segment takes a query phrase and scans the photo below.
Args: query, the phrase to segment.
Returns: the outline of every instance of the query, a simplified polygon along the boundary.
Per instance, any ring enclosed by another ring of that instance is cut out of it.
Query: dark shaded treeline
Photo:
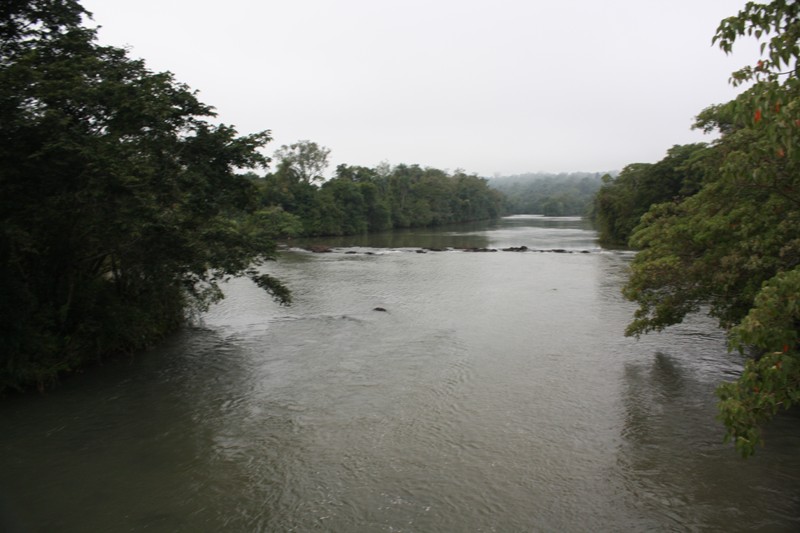
[[[189,308],[202,308],[221,296],[219,282],[231,276],[246,275],[283,303],[289,300],[288,290],[258,267],[275,253],[271,229],[256,223],[253,185],[235,172],[241,168],[257,168],[267,161],[257,150],[271,139],[268,131],[240,137],[231,126],[210,124],[213,109],[196,100],[195,93],[168,74],[149,72],[143,61],[131,59],[123,49],[97,45],[95,31],[83,25],[87,12],[74,0],[16,0],[2,4],[0,16],[0,280],[0,389],[48,386],[58,376],[104,357],[143,348],[181,324]]]
[[[402,164],[393,167],[383,166],[372,168],[339,164],[334,177],[317,185],[318,181],[299,172],[291,162],[282,161],[275,172],[260,178],[251,174],[251,179],[258,190],[258,200],[262,207],[260,214],[283,236],[349,235],[400,228],[431,226],[496,218],[501,214],[502,196],[487,186],[485,179],[458,171],[452,174],[438,169]]]
[[[694,194],[699,190],[705,175],[713,172],[715,163],[707,160],[710,155],[706,143],[695,144],[672,147],[664,158],[656,163],[636,163],[628,165],[615,177],[606,174],[602,179],[602,184],[593,196],[589,215],[598,230],[600,241],[605,244],[618,245],[627,245],[634,229],[651,206],[664,202],[678,201]]]

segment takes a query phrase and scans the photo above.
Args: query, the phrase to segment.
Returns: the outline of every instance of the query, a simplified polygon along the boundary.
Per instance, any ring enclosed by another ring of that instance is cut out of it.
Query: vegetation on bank
[[[590,215],[598,232],[601,243],[608,245],[627,245],[634,229],[651,206],[665,202],[674,202],[692,195],[698,191],[706,172],[713,172],[714,162],[705,160],[703,156],[708,154],[706,143],[673,146],[662,160],[654,164],[638,163],[627,165],[615,178],[608,175],[603,176],[601,185],[594,195]]]
[[[277,170],[262,177],[251,173],[250,178],[258,191],[259,212],[267,224],[275,228],[283,236],[351,235],[400,228],[431,226],[497,218],[501,213],[502,196],[487,186],[485,179],[459,171],[452,174],[438,169],[402,164],[392,167],[385,164],[373,168],[340,164],[331,180],[323,180],[321,173],[327,165],[328,150],[310,141],[302,141],[276,151]]]
[[[762,41],[762,59],[732,74],[732,84],[749,83],[750,87],[730,103],[708,107],[698,117],[696,127],[721,134],[714,143],[673,147],[662,161],[651,165],[628,165],[616,179],[606,181],[595,199],[596,220],[602,237],[607,242],[628,243],[639,250],[623,294],[639,306],[626,334],[636,336],[681,322],[687,314],[706,309],[729,332],[730,348],[752,353],[739,379],[718,387],[720,417],[737,449],[745,456],[751,455],[763,441],[761,426],[779,412],[800,402],[800,77],[797,60],[800,55],[800,6],[795,2],[778,0],[765,4],[749,2],[737,15],[723,20],[712,40],[728,53],[739,38],[752,36]]]

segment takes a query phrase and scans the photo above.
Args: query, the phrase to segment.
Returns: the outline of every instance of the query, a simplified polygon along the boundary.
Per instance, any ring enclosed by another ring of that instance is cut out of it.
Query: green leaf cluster
[[[779,412],[797,405],[800,400],[800,266],[788,271],[781,272],[764,284],[755,299],[754,306],[743,320],[731,330],[730,348],[744,351],[756,346],[760,351],[758,357],[748,360],[741,376],[736,382],[722,384],[717,391],[720,400],[720,417],[728,429],[727,438],[733,440],[737,449],[746,457],[755,453],[756,447],[763,442],[761,427]]]

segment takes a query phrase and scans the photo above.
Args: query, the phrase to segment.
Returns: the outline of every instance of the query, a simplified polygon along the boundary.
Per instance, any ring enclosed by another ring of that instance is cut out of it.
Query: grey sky
[[[374,166],[382,161],[464,170],[486,176],[530,172],[604,171],[621,168],[631,162],[657,162],[671,145],[710,139],[690,129],[694,116],[708,105],[730,100],[737,92],[727,84],[730,72],[758,57],[755,41],[742,43],[731,57],[710,44],[719,20],[736,14],[745,0],[491,0],[225,0],[83,0],[83,5],[93,13],[103,44],[129,47],[132,56],[144,58],[152,71],[172,71],[178,80],[199,91],[201,101],[216,107],[221,122],[235,125],[241,134],[270,129],[275,140],[266,148],[269,155],[282,144],[308,139],[331,148],[333,164]]]

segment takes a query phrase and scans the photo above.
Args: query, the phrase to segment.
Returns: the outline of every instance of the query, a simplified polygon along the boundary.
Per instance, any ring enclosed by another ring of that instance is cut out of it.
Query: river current
[[[622,336],[634,308],[619,295],[632,253],[599,248],[595,233],[579,219],[520,216],[492,223],[316,241],[334,249],[331,253],[310,253],[296,244],[266,269],[290,285],[296,303],[280,308],[247,280],[234,280],[225,286],[226,298],[158,348],[72,376],[47,394],[9,398],[0,402],[0,529],[27,532],[209,531],[456,532],[567,531],[800,531],[800,425],[796,415],[781,416],[767,431],[767,446],[746,462],[726,443],[716,415],[715,386],[740,372],[742,357],[726,352],[725,339],[710,320],[696,317],[663,333],[636,340]],[[467,252],[459,248],[485,248],[499,251]],[[501,251],[525,245],[526,251]]]

